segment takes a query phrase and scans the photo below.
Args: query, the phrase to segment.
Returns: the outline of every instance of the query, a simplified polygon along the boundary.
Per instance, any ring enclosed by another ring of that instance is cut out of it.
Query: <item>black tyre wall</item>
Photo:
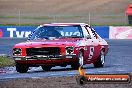
[[[131,26],[132,24],[132,15],[128,15],[128,22]]]

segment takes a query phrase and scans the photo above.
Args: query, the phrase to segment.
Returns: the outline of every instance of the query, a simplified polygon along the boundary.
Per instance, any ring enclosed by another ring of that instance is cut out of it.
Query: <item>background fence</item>
[[[39,14],[37,15],[38,14],[24,15],[26,14],[20,11],[19,11],[14,15],[15,14],[11,15],[13,14],[9,15],[1,15],[0,13],[0,24],[16,24],[20,26],[21,25],[26,24],[37,25],[45,23],[61,22],[75,22],[73,23],[77,22],[81,23],[82,22],[88,23],[92,25],[127,25],[128,23],[128,16],[125,15],[125,13],[119,14],[107,14],[103,13],[97,14],[93,13],[89,13],[86,15],[81,15],[81,13],[77,15],[76,14],[74,15],[51,15],[53,14],[45,15],[41,15],[43,14],[39,15]]]

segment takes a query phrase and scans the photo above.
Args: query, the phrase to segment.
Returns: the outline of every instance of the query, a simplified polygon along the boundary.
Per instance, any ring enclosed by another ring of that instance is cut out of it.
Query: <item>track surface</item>
[[[131,73],[132,71],[132,40],[107,40],[109,44],[109,52],[106,57],[106,62],[104,68],[94,68],[92,64],[90,65],[85,65],[84,67],[86,71],[86,73],[100,74],[105,73]],[[51,71],[45,72],[40,68],[42,67],[34,67],[29,69],[28,73],[21,74],[16,72],[15,69],[15,67],[12,67],[0,68],[0,80],[10,79],[15,78],[35,78],[44,77],[53,76],[51,77],[60,76],[73,76],[79,73],[78,72],[77,70],[71,70],[71,67],[69,66],[65,67],[61,67],[57,66],[52,68]],[[20,42],[26,40],[24,39],[0,39],[0,54],[6,54],[10,55],[11,53],[12,48],[15,43]]]

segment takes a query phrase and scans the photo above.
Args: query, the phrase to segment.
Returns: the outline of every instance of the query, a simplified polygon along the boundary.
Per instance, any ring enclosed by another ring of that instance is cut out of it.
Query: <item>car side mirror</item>
[[[30,40],[31,36],[31,34],[28,35],[28,40]]]
[[[91,39],[91,36],[89,35],[86,36],[87,39]]]

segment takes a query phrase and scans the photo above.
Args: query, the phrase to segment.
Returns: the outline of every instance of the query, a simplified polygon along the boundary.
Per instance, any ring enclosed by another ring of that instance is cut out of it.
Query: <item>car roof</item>
[[[41,26],[73,26],[78,25],[82,26],[89,25],[85,23],[51,23],[49,24],[44,24]]]

